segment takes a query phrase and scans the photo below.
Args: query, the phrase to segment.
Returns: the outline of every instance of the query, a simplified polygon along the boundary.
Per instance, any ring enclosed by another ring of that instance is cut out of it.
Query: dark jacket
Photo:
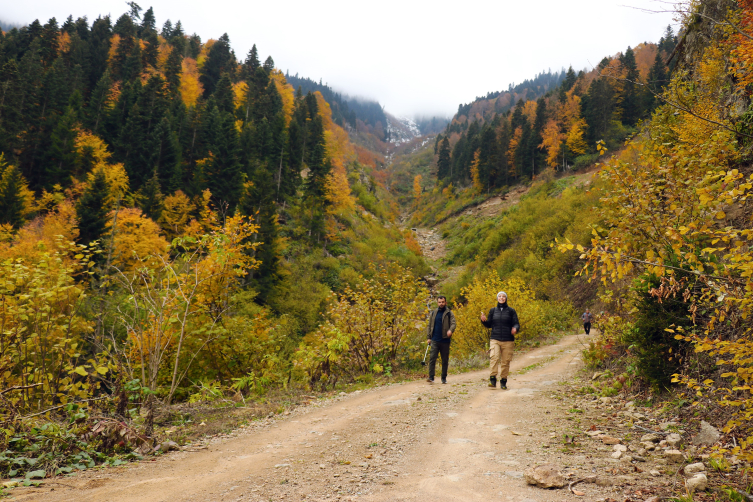
[[[481,321],[484,326],[491,329],[491,339],[504,342],[516,340],[511,331],[514,327],[518,332],[520,329],[517,313],[513,308],[505,304],[501,307],[498,305],[490,310],[487,321]]]
[[[442,320],[442,325],[443,329],[442,334],[443,338],[451,338],[447,336],[447,331],[452,331],[454,335],[456,327],[456,320],[453,312],[446,306]],[[427,328],[426,333],[427,338],[431,339],[432,337],[435,321],[439,309],[437,308],[432,311]]]

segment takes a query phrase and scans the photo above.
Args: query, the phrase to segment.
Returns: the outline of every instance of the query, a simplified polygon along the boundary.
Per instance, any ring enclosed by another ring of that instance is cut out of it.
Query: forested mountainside
[[[68,402],[102,398],[115,390],[122,393],[120,404],[142,403],[155,393],[165,402],[187,399],[201,380],[228,387],[237,379],[238,392],[257,392],[298,379],[332,381],[327,345],[316,345],[332,333],[319,327],[352,291],[384,283],[380,308],[389,308],[388,295],[422,290],[417,280],[427,270],[413,237],[392,224],[399,210],[384,184],[382,154],[354,144],[333,113],[340,102],[333,96],[332,106],[319,91],[295,90],[269,57],[260,57],[255,46],[239,61],[227,35],[204,41],[175,21],[156,27],[154,11],[131,3],[131,11],[118,17],[38,21],[0,36],[0,267],[7,282],[2,288],[0,358],[1,388],[22,386],[23,392],[3,393],[13,407],[0,410],[1,420],[14,419]],[[408,348],[375,342],[359,363],[371,369],[372,357],[387,365]],[[403,280],[399,288],[386,282]]]
[[[388,122],[382,106],[378,102],[362,98],[355,98],[336,92],[326,84],[318,83],[310,79],[286,74],[286,80],[296,89],[301,88],[303,93],[319,91],[332,108],[333,121],[342,127],[347,123],[350,127],[359,129],[374,134],[384,141],[389,142],[389,133],[387,129]]]
[[[562,76],[547,74],[540,75],[522,88],[522,93],[516,89],[502,93],[493,93],[468,105],[461,105],[459,111],[443,134],[436,139],[437,175],[445,184],[463,185],[473,183],[481,190],[490,190],[531,178],[549,166],[558,169],[581,168],[595,161],[596,141],[602,140],[612,149],[637,130],[639,122],[648,118],[659,103],[655,96],[668,83],[669,73],[668,60],[678,40],[669,26],[658,44],[640,44],[634,48],[628,47],[624,53],[604,58],[593,70],[576,72],[571,68]]]

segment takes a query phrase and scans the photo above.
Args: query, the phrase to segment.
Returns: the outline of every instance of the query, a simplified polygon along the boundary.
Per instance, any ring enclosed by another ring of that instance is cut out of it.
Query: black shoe
[[[427,382],[429,383],[433,383],[434,381],[433,379],[429,378],[427,378]]]
[[[507,390],[507,385],[506,387],[507,379],[500,379],[500,388],[503,390]]]
[[[495,376],[491,376],[490,378],[490,382],[488,386],[490,388],[496,388],[496,383],[497,381]]]
[[[445,384],[447,383],[446,378],[442,378],[441,382],[443,383],[441,384]]]

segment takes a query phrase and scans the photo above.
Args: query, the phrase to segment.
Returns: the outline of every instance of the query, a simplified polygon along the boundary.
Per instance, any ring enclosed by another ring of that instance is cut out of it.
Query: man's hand
[[[453,333],[451,332],[453,331],[449,330],[447,332],[448,337],[451,337]]]
[[[487,318],[485,314],[483,313],[481,313],[480,318],[482,322],[486,322],[487,320]]]
[[[514,336],[517,332],[517,329],[516,328],[512,328],[511,331],[511,332]]]
[[[431,338],[427,339],[426,343],[429,344],[431,343],[431,339],[429,339]]]

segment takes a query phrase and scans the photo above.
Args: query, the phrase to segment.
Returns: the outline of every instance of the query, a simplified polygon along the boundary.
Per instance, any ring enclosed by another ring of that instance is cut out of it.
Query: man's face
[[[437,300],[439,308],[444,308],[446,305],[446,299],[442,298],[441,298]]]
[[[497,299],[499,303],[506,303],[507,299],[507,296],[503,293],[501,293],[497,295]]]

